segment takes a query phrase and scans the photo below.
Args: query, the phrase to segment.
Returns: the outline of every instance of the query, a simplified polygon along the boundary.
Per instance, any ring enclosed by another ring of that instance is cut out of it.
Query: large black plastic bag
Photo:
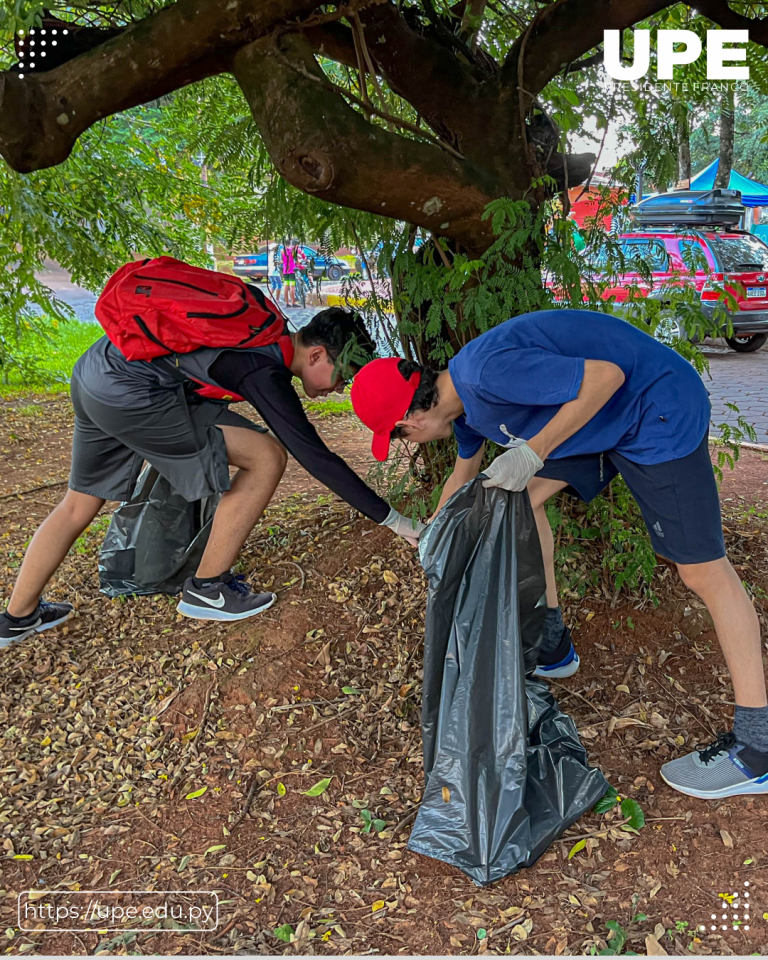
[[[127,594],[175,594],[180,591],[186,578],[193,575],[200,561],[208,539],[218,497],[210,497],[192,502],[185,500],[155,468],[146,464],[139,477],[131,500],[122,504],[113,515],[102,545],[99,558],[100,590],[111,597]]]
[[[499,489],[484,489],[480,477],[456,493],[423,535],[419,550],[429,583],[425,641],[422,725],[426,786],[408,849],[455,865],[481,886],[535,862],[548,846],[606,792],[608,785],[599,770],[589,768],[573,721],[559,710],[545,683],[526,678],[534,669],[546,610],[544,571],[534,517],[527,494],[511,494]]]

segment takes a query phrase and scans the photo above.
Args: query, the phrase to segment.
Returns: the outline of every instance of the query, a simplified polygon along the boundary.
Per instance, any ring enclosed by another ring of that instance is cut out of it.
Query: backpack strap
[[[160,356],[154,358],[149,362],[155,366],[160,368],[170,375],[176,381],[183,384],[188,384],[192,381],[182,373],[177,364],[172,360],[178,355],[174,354],[171,356]]]

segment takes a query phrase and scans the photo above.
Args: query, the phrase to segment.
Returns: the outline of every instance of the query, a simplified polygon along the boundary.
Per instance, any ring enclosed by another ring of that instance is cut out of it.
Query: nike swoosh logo
[[[200,600],[206,604],[216,608],[220,608],[223,607],[226,601],[220,591],[218,598],[214,600],[199,595],[188,589],[188,594]]]
[[[22,626],[14,627],[12,626],[8,629],[15,631],[22,631],[36,628],[42,624],[42,618],[38,618],[38,619],[35,623]]]

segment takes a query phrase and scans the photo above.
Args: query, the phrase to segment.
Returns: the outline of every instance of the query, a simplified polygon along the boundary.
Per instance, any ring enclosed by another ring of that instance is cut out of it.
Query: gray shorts
[[[71,384],[71,397],[76,416],[74,429],[69,489],[108,500],[124,501],[130,499],[143,463],[148,461],[187,501],[194,501],[230,489],[229,468],[224,437],[219,427],[229,426],[268,432],[263,428],[231,410],[224,403],[185,397],[183,386],[160,392],[156,402],[145,408],[123,409],[107,405],[89,395],[75,376]]]

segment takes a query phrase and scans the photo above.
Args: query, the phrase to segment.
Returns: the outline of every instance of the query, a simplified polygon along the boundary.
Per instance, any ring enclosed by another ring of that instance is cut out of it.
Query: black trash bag
[[[479,885],[488,884],[535,862],[548,846],[604,795],[609,786],[600,771],[589,767],[573,721],[560,711],[546,684],[532,679],[546,611],[544,570],[534,516],[527,493],[511,494],[499,489],[484,489],[480,477],[457,492],[422,537],[419,551],[429,583],[425,637],[422,731],[426,787],[408,845],[409,849],[458,867]]]
[[[113,514],[100,551],[99,562],[100,590],[111,597],[130,594],[179,594],[185,580],[195,572],[205,549],[219,496],[191,502],[185,500],[155,468],[146,463],[139,477],[131,500],[123,503]]]

